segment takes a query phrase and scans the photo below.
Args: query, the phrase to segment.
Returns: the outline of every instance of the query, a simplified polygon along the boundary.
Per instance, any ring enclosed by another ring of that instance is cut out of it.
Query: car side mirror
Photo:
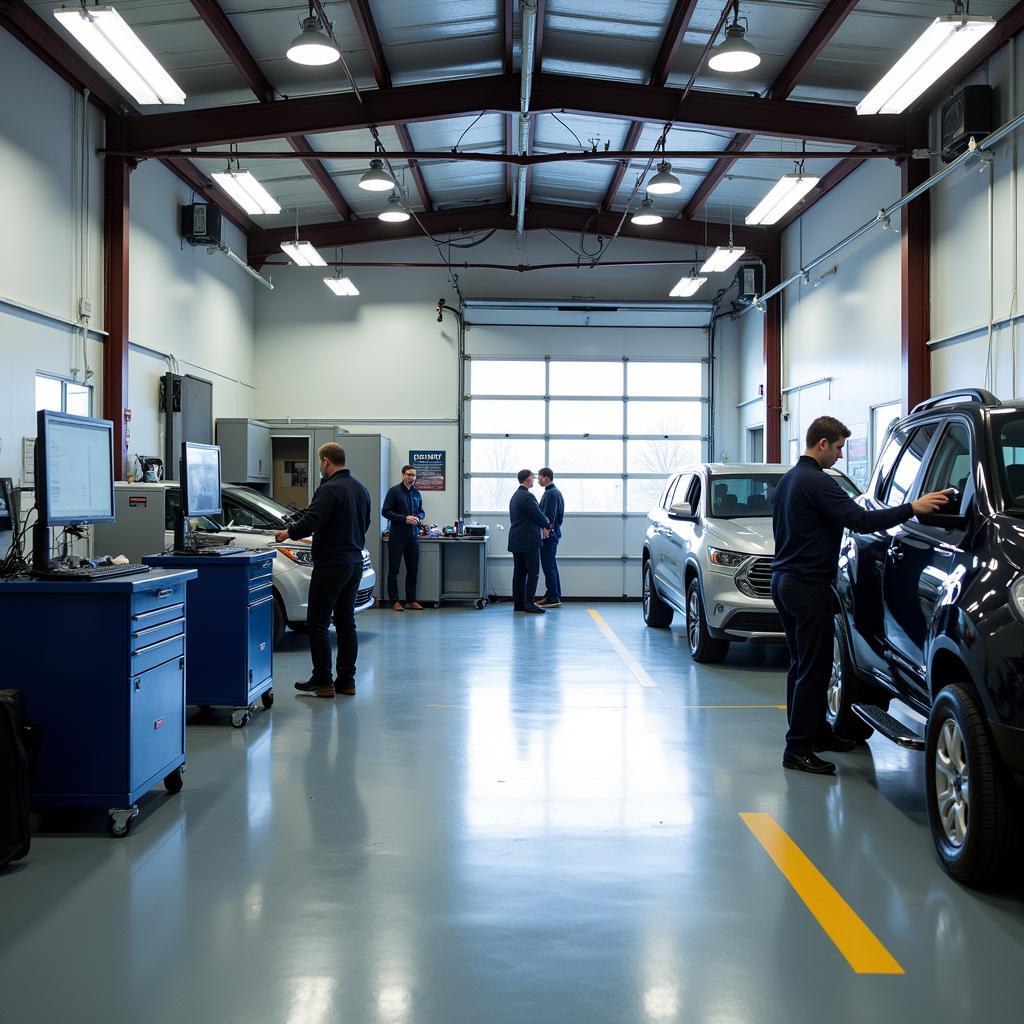
[[[921,525],[929,527],[951,530],[962,530],[968,527],[968,516],[964,514],[931,513],[918,515],[916,518]]]
[[[687,520],[691,520],[696,518],[692,505],[688,502],[684,501],[680,501],[672,504],[669,510],[669,517],[673,519]]]

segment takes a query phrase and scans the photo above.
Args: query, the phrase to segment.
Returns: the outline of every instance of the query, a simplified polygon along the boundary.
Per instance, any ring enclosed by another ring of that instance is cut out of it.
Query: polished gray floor
[[[823,780],[780,770],[785,676],[778,652],[738,648],[724,666],[699,668],[690,663],[681,630],[647,631],[636,604],[594,605],[655,684],[642,687],[581,604],[535,617],[512,614],[509,606],[362,615],[359,696],[325,701],[291,695],[290,684],[309,668],[303,638],[291,634],[275,660],[278,703],[238,731],[222,716],[190,724],[186,789],[176,798],[153,792],[127,840],[110,840],[91,816],[49,818],[27,862],[0,875],[0,1019],[20,1022],[272,1022],[286,1024],[430,1024],[756,1022],[1019,1020],[1024,896],[973,894],[946,878],[934,860],[924,812],[919,757],[873,739],[868,751],[839,757],[840,777]],[[770,812],[906,970],[902,976],[856,975],[738,816],[745,811]]]

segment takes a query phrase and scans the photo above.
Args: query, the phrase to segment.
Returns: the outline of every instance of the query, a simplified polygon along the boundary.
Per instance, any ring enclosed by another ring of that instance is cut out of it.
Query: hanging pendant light
[[[670,292],[670,297],[689,297],[696,293],[705,282],[706,284],[707,278],[702,276],[698,276],[695,267],[691,269],[690,274],[680,279]]]
[[[394,189],[396,183],[384,169],[382,160],[375,158],[370,161],[370,169],[361,176],[359,183],[360,188],[371,191],[388,191]]]
[[[403,208],[397,192],[393,191],[389,197],[386,206],[378,215],[378,219],[386,222],[397,223],[408,221],[411,215]]]
[[[667,195],[679,192],[682,187],[678,178],[672,172],[672,166],[666,160],[658,164],[658,171],[646,185],[646,192],[658,195]]]
[[[303,20],[301,33],[293,39],[286,53],[287,58],[297,64],[308,66],[325,66],[340,60],[340,52],[334,43],[325,32],[321,23],[313,12],[311,3],[309,16]]]
[[[717,71],[728,73],[738,73],[751,70],[761,64],[761,58],[745,36],[745,28],[739,24],[739,4],[737,0],[734,9],[734,16],[732,24],[726,27],[724,40],[714,48],[708,62],[709,67]]]
[[[631,216],[631,223],[641,226],[649,226],[661,223],[663,219],[654,209],[654,205],[653,201],[649,196],[645,196],[638,211]]]

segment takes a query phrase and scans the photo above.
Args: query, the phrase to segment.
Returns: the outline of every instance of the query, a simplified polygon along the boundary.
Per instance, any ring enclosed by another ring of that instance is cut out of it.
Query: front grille
[[[736,580],[738,589],[747,596],[765,599],[770,599],[771,595],[772,557],[759,557],[748,563],[737,575]]]
[[[356,607],[358,607],[370,600],[372,596],[372,588],[367,588],[357,592],[355,603]]]
[[[783,633],[784,630],[780,616],[775,612],[751,612],[741,611],[730,617],[725,623],[723,628],[745,632],[758,633]]]

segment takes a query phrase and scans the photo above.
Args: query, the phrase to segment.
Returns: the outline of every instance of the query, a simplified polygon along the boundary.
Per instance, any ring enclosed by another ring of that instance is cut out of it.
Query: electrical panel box
[[[190,244],[196,246],[219,246],[221,242],[221,210],[212,204],[195,203],[182,206],[180,230],[182,237]]]
[[[964,87],[942,107],[940,119],[941,159],[946,163],[950,163],[966,151],[972,136],[978,143],[993,130],[993,90],[991,86],[981,84]]]
[[[272,457],[271,434],[269,425],[260,421],[242,418],[218,418],[216,425],[216,443],[221,447],[222,481],[232,483],[269,485],[272,479]]]
[[[165,435],[164,468],[166,479],[178,479],[181,454],[181,442],[186,441],[209,445],[213,443],[212,397],[213,393],[212,382],[193,376],[168,373],[161,378],[160,389],[160,412],[165,416]]]
[[[742,263],[739,268],[736,279],[738,286],[738,302],[745,305],[749,305],[759,296],[764,294],[765,288],[764,266],[760,263]]]

